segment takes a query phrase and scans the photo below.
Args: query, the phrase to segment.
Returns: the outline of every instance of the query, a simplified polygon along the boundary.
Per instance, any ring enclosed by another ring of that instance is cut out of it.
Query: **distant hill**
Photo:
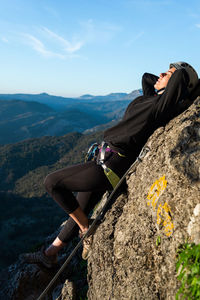
[[[107,123],[109,121],[110,117],[97,111],[88,110],[82,111],[77,107],[62,112],[58,112],[46,105],[35,102],[27,102],[19,100],[0,100],[0,144],[14,143],[23,140],[36,137],[49,136],[60,136],[70,132],[82,132],[87,129],[103,123]]]
[[[120,93],[115,93],[104,96],[99,96],[85,95],[79,98],[68,98],[53,96],[47,94],[31,95],[22,94],[6,95],[0,95],[0,144],[14,143],[20,141],[31,138],[46,136],[61,136],[70,132],[84,132],[87,130],[96,131],[96,129],[92,130],[93,126],[95,128],[100,125],[105,129],[112,122],[120,119],[129,103],[137,96],[141,93],[138,89],[130,94]]]
[[[69,105],[73,104],[74,100],[73,98],[68,98],[57,96],[48,95],[47,93],[43,93],[39,94],[0,94],[0,100],[20,100],[28,102],[38,102],[42,104],[45,104],[55,109],[63,109],[61,108],[66,107]]]
[[[60,110],[71,108],[75,105],[81,105],[85,103],[90,104],[88,103],[101,102],[115,101],[126,100],[132,100],[138,96],[141,95],[142,91],[143,90],[140,89],[133,91],[130,93],[113,93],[103,96],[84,95],[79,97],[72,98],[68,97],[55,96],[47,94],[48,93],[34,94],[0,94],[0,100],[22,100],[28,102],[33,102],[31,101],[37,102],[48,105],[49,106],[53,108],[53,109]]]

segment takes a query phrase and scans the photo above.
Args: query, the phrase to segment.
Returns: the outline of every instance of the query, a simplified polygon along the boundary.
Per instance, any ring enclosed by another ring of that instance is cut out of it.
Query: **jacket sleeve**
[[[159,77],[155,75],[148,73],[144,73],[142,79],[142,83],[143,95],[146,96],[154,96],[155,94],[155,90],[154,86]]]
[[[187,85],[189,80],[188,77],[187,73],[184,69],[180,69],[175,71],[169,80],[168,84],[164,92],[158,99],[154,104],[153,111],[153,113],[154,121],[165,120],[167,121],[171,119],[176,115],[178,114],[179,106],[179,102],[187,97],[188,97],[188,92]]]

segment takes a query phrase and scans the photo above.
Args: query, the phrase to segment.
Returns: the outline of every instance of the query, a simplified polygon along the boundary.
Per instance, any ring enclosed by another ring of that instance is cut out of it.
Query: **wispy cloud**
[[[69,42],[68,40],[57,34],[45,27],[43,27],[43,31],[51,38],[56,42],[60,43],[60,46],[62,46],[64,51],[68,53],[73,53],[77,51],[82,47],[84,43],[82,41],[74,42]]]
[[[140,32],[133,37],[128,41],[125,43],[125,47],[128,47],[132,45],[133,44],[144,35],[144,31],[143,31],[141,32]]]
[[[91,19],[80,23],[80,29],[78,33],[72,35],[70,39],[67,38],[46,27],[37,28],[37,33],[32,34],[28,33],[23,33],[24,42],[30,46],[38,53],[43,56],[48,58],[52,57],[56,57],[62,59],[70,58],[75,57],[80,57],[79,53],[83,46],[93,43],[104,43],[110,41],[118,33],[123,29],[119,26],[108,22],[96,22]]]
[[[199,28],[200,28],[200,24],[196,24],[196,27]]]
[[[45,27],[41,27],[38,34],[40,37],[33,35],[34,34],[24,33],[22,34],[25,43],[32,47],[36,52],[47,58],[51,58],[54,57],[62,59],[70,58],[79,56],[75,53],[84,45],[84,42],[80,41],[71,42],[54,32]]]
[[[56,53],[52,51],[47,50],[43,43],[37,38],[32,35],[28,34],[23,34],[23,36],[26,40],[27,43],[37,52],[41,54],[45,57],[55,57],[63,59],[65,58],[65,56],[59,53]]]

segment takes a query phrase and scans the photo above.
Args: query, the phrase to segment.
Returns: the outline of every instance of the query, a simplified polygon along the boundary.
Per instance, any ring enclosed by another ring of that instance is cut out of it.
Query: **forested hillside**
[[[0,237],[4,242],[1,247],[0,267],[5,267],[15,261],[19,254],[26,251],[29,251],[39,243],[42,243],[44,238],[56,229],[67,216],[61,209],[47,194],[43,186],[43,182],[46,175],[51,172],[69,165],[83,161],[89,145],[94,142],[102,140],[102,132],[91,135],[83,135],[80,133],[71,133],[61,137],[45,137],[27,140],[15,144],[0,146]]]
[[[119,109],[116,109],[114,114],[110,115],[111,108],[107,106],[107,109],[103,113],[100,108],[96,109],[92,104],[88,107],[81,107],[77,106],[63,111],[57,111],[44,104],[41,104],[37,102],[27,102],[19,100],[0,100],[0,145],[12,143],[31,138],[46,136],[61,136],[70,132],[82,132],[97,125],[109,122],[113,117],[118,119],[119,113]],[[121,107],[120,111],[124,109],[122,104],[117,104]]]

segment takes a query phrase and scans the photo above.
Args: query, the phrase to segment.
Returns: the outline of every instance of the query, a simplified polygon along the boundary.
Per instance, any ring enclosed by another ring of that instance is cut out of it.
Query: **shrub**
[[[176,265],[177,277],[178,280],[181,281],[181,285],[176,295],[176,300],[181,299],[195,300],[200,299],[200,244],[198,245],[186,243],[178,250],[178,257]]]

